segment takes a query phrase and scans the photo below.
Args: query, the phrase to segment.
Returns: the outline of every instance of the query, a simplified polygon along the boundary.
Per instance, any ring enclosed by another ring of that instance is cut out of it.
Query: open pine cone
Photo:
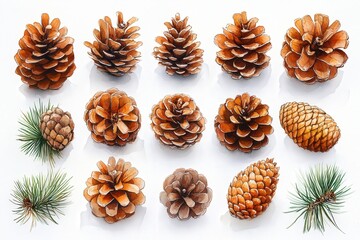
[[[308,15],[295,20],[295,24],[296,28],[292,27],[288,30],[285,36],[285,40],[282,47],[281,55],[284,59],[284,65],[287,71],[288,75],[308,84],[312,84],[316,82],[323,82],[333,79],[337,74],[338,68],[343,67],[348,58],[345,52],[341,50],[341,48],[346,49],[349,43],[348,38],[348,34],[344,31],[339,31],[340,23],[337,19],[329,26],[329,16],[322,14],[315,14],[314,20]]]
[[[66,27],[59,28],[60,26],[60,21],[57,17],[50,22],[49,15],[44,12],[41,17],[41,23],[35,22],[32,24],[27,24],[24,35],[19,41],[20,48],[14,57],[17,64],[16,73],[20,76],[22,81],[32,87],[44,90],[49,89],[57,89],[61,87],[67,78],[71,76],[75,69],[73,46],[74,39],[66,36],[68,31]]]
[[[92,50],[88,53],[95,63],[95,64],[99,70],[115,76],[121,76],[127,73],[133,72],[137,63],[138,63],[141,53],[135,49],[142,45],[142,42],[134,40],[141,35],[138,33],[139,27],[131,25],[138,20],[134,16],[124,23],[122,12],[117,12],[117,25],[113,27],[111,20],[108,16],[99,20],[99,24],[100,30],[94,29],[93,33],[96,40],[92,43],[85,41],[84,45]]]
[[[156,59],[160,62],[158,63],[166,67],[166,72],[171,75],[175,73],[179,75],[186,76],[200,72],[203,61],[202,57],[203,55],[203,50],[199,48],[201,42],[195,42],[197,35],[191,31],[191,26],[187,25],[188,20],[188,16],[182,20],[179,13],[177,13],[171,22],[166,22],[164,23],[168,30],[164,32],[165,37],[159,36],[156,38],[156,42],[161,45],[159,47],[155,47],[153,53]]]
[[[248,20],[246,12],[233,14],[234,24],[227,25],[222,34],[215,35],[214,43],[221,49],[217,54],[216,61],[222,68],[226,72],[231,75],[231,77],[235,79],[256,77],[260,75],[261,71],[269,65],[270,58],[265,54],[271,48],[270,37],[264,33],[266,29],[262,26],[256,26],[258,19],[256,18],[252,18]]]

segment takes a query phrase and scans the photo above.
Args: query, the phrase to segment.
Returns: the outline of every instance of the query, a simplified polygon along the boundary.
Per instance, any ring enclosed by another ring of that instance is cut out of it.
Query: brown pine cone
[[[269,65],[270,57],[265,54],[272,46],[270,42],[270,37],[264,33],[266,29],[262,26],[256,26],[258,19],[256,18],[247,19],[247,15],[245,11],[244,12],[233,14],[234,24],[227,25],[222,34],[215,35],[214,43],[221,49],[217,54],[216,61],[222,68],[222,70],[230,74],[233,79],[248,78],[259,76],[262,70],[266,68]]]
[[[205,123],[206,121],[199,109],[192,98],[183,94],[174,94],[176,95],[166,96],[157,104],[152,108],[152,112],[150,116],[151,120],[152,120],[151,125],[156,137],[164,144],[172,147],[176,147],[180,149],[184,149],[191,146],[200,141],[202,137],[202,133],[205,129]]]
[[[130,26],[138,20],[134,16],[124,23],[122,12],[117,12],[117,25],[113,27],[111,20],[108,16],[99,20],[99,26],[100,30],[94,29],[93,33],[96,40],[92,44],[87,41],[84,42],[85,46],[92,50],[88,53],[95,63],[95,64],[99,70],[115,76],[121,76],[127,73],[130,73],[134,71],[141,55],[136,49],[142,45],[141,41],[134,40],[141,35],[138,32],[140,28],[136,26]]]
[[[41,17],[41,23],[35,22],[32,24],[27,24],[24,35],[19,41],[20,48],[14,57],[17,64],[16,73],[20,76],[22,81],[32,87],[44,90],[49,89],[57,89],[61,87],[67,78],[71,76],[75,69],[73,46],[74,39],[66,36],[68,29],[65,27],[60,28],[60,21],[57,17],[50,22],[49,15],[44,12]]]
[[[83,194],[86,200],[90,202],[90,206],[93,214],[97,217],[105,218],[103,219],[109,223],[113,223],[131,216],[135,213],[136,206],[144,204],[145,200],[145,196],[141,190],[143,189],[145,184],[143,179],[137,177],[138,171],[136,168],[132,167],[130,162],[126,162],[122,159],[116,161],[114,157],[109,157],[107,166],[104,162],[100,161],[96,164],[100,171],[93,171],[91,175],[86,182],[87,187],[84,189]]]
[[[204,214],[212,199],[212,190],[207,185],[207,180],[205,176],[192,169],[179,168],[172,174],[166,178],[163,184],[164,191],[160,193],[160,200],[163,205],[167,208],[168,215],[172,218],[177,218],[181,220],[186,220],[190,218],[196,218]]]
[[[349,43],[347,31],[339,31],[340,23],[337,19],[329,27],[329,16],[322,14],[315,14],[314,20],[308,15],[295,20],[295,24],[296,28],[292,27],[288,30],[285,36],[285,40],[282,47],[281,55],[284,59],[284,65],[287,71],[288,75],[308,84],[312,84],[316,82],[324,82],[334,78],[337,74],[338,68],[341,68],[346,62],[348,58],[345,52],[339,49],[346,49]]]
[[[255,96],[250,96],[247,92],[241,95],[237,95],[235,99],[228,98],[224,104],[221,104],[214,123],[216,134],[222,145],[224,145],[227,149],[232,151],[237,149],[243,152],[250,152],[253,150],[259,149],[268,143],[268,139],[267,135],[269,135],[274,131],[271,125],[272,119],[268,112],[268,105],[262,104],[260,99]]]
[[[202,57],[203,55],[203,50],[199,48],[201,42],[195,42],[197,35],[191,31],[191,26],[187,24],[188,20],[188,16],[182,20],[180,19],[180,15],[181,14],[177,13],[171,22],[166,22],[164,23],[168,30],[164,32],[165,37],[159,36],[156,38],[156,42],[161,45],[159,47],[155,47],[153,54],[160,64],[166,67],[166,71],[169,75],[173,75],[175,73],[179,75],[186,76],[194,74],[200,72],[203,61]]]
[[[141,116],[134,99],[126,94],[126,93],[115,88],[112,88],[106,91],[100,91],[95,94],[86,105],[86,110],[84,115],[84,119],[94,141],[111,145],[116,145],[123,146],[127,143],[135,141],[138,132],[141,126]]]

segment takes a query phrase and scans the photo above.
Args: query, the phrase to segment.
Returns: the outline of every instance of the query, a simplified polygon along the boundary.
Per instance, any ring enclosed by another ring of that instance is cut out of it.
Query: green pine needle
[[[295,184],[295,192],[290,194],[290,210],[286,213],[297,213],[298,215],[294,222],[288,227],[291,227],[301,216],[304,220],[303,233],[310,231],[313,228],[324,232],[326,222],[330,223],[341,231],[336,222],[333,214],[338,213],[343,206],[345,199],[350,193],[350,187],[343,185],[345,174],[335,166],[327,166],[319,165],[312,169],[305,175],[301,175],[300,186]]]
[[[71,178],[67,178],[66,173],[55,172],[57,173],[50,172],[45,176],[41,174],[36,176],[33,176],[29,178],[25,176],[22,181],[15,181],[15,188],[11,194],[12,198],[11,202],[17,206],[12,212],[18,216],[13,220],[19,223],[24,224],[30,220],[31,220],[31,229],[35,226],[37,222],[48,224],[49,221],[57,223],[55,219],[59,214],[64,215],[62,209],[68,204],[67,200],[72,189],[69,182]]]

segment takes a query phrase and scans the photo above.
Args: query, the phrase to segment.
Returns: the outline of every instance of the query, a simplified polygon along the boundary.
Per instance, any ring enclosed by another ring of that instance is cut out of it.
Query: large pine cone
[[[248,20],[246,12],[233,14],[234,24],[227,25],[222,34],[215,35],[214,43],[221,49],[217,54],[216,61],[222,68],[222,70],[230,74],[233,79],[248,78],[259,76],[262,70],[266,68],[269,64],[270,58],[265,54],[271,48],[270,37],[264,33],[266,29],[262,26],[256,26],[258,19],[256,18],[252,18]]]
[[[143,179],[137,177],[138,171],[136,168],[132,167],[130,162],[126,162],[122,159],[116,161],[114,157],[109,157],[107,166],[104,162],[100,161],[96,164],[100,171],[93,171],[91,175],[86,182],[87,187],[84,189],[83,194],[86,200],[90,202],[90,206],[94,215],[98,217],[104,218],[106,222],[113,223],[131,216],[135,213],[136,205],[142,205],[145,201],[145,196],[141,190],[143,189],[145,184]]]
[[[94,29],[93,33],[96,40],[92,43],[85,41],[84,45],[92,50],[88,53],[95,63],[95,64],[99,70],[115,76],[121,76],[127,73],[133,72],[137,63],[138,63],[141,53],[135,49],[142,45],[142,42],[134,40],[141,35],[138,33],[139,27],[130,25],[137,21],[137,18],[133,17],[126,22],[124,22],[122,13],[117,11],[117,25],[113,28],[111,20],[107,15],[104,19],[99,19],[99,24],[100,30]]]
[[[48,14],[43,13],[41,17],[41,23],[37,22],[27,25],[23,36],[19,41],[20,48],[15,56],[15,60],[18,66],[16,69],[16,74],[20,75],[22,81],[30,86],[44,90],[49,89],[57,89],[61,87],[67,78],[71,76],[75,69],[73,46],[74,39],[70,37],[66,37],[67,32],[67,28],[63,27],[59,29],[60,25],[60,21],[57,17],[50,22]]]
[[[191,31],[191,26],[187,25],[188,20],[188,16],[182,20],[180,19],[180,15],[181,14],[177,13],[171,22],[166,22],[164,23],[168,30],[164,32],[165,37],[159,36],[156,38],[156,42],[161,45],[159,47],[155,47],[153,53],[156,59],[160,62],[158,63],[166,67],[166,72],[171,75],[175,73],[184,76],[186,76],[200,72],[203,61],[202,57],[203,55],[203,50],[199,48],[201,42],[195,42],[197,35]]]
[[[280,109],[280,122],[286,133],[298,146],[311,151],[319,152],[325,152],[332,148],[338,141],[341,135],[340,130],[333,118],[324,111],[316,106],[312,106],[307,103],[299,102],[288,102],[290,103],[283,104]]]
[[[228,149],[232,151],[237,149],[243,152],[250,152],[265,146],[268,142],[268,135],[272,133],[273,129],[271,125],[272,119],[268,112],[268,105],[262,104],[260,99],[255,96],[250,96],[247,92],[241,95],[237,95],[235,99],[229,98],[226,100],[225,104],[221,104],[217,115],[215,119],[215,129],[217,136],[221,143]]]
[[[242,219],[254,218],[260,215],[267,209],[275,194],[277,186],[279,174],[279,167],[276,167],[277,163],[272,160],[274,159],[265,159],[252,164],[242,171],[236,175],[230,184],[227,197],[229,210],[232,216]]]
[[[207,180],[205,176],[192,169],[187,169],[181,168],[174,171],[175,172],[166,178],[163,184],[164,191],[160,193],[160,200],[163,205],[167,208],[168,215],[172,218],[177,218],[181,220],[185,220],[191,217],[196,218],[204,214],[212,199],[212,190],[207,185]]]
[[[112,88],[106,91],[100,91],[95,94],[86,105],[86,110],[84,115],[84,119],[94,141],[111,145],[115,145],[124,146],[126,143],[135,141],[138,132],[141,126],[141,115],[134,99],[126,94],[126,93],[115,88]]]
[[[284,65],[287,71],[288,75],[308,84],[312,84],[316,82],[323,82],[334,78],[337,74],[338,68],[343,67],[348,58],[345,52],[339,49],[343,48],[346,49],[349,43],[348,38],[348,34],[344,31],[338,31],[340,27],[340,23],[337,19],[329,27],[329,16],[322,14],[315,14],[314,20],[308,15],[295,20],[295,24],[296,28],[292,27],[288,30],[285,36],[285,40],[282,47],[281,55],[284,59]]]
[[[199,142],[202,137],[202,133],[205,129],[205,119],[202,115],[199,108],[191,97],[183,94],[167,95],[153,107],[150,117],[152,121],[151,126],[157,138],[166,145],[183,149],[193,145],[197,142]]]

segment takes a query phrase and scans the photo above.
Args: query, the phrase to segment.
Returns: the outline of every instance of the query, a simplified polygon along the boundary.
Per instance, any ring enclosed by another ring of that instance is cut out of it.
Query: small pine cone
[[[127,143],[135,141],[138,132],[141,126],[141,115],[134,99],[126,94],[126,93],[115,88],[112,88],[106,91],[100,91],[95,94],[86,105],[86,110],[84,115],[84,119],[87,125],[87,128],[91,131],[91,135],[94,141],[111,145],[116,145],[123,146]]]
[[[135,213],[136,206],[144,204],[145,200],[145,196],[141,190],[143,189],[145,184],[143,179],[137,177],[138,171],[136,168],[132,167],[130,162],[126,162],[122,159],[116,161],[114,157],[109,157],[107,166],[104,162],[100,161],[96,164],[100,171],[93,171],[91,175],[86,182],[86,187],[83,192],[85,199],[90,202],[90,206],[93,214],[97,217],[105,218],[103,219],[109,223],[113,223],[131,216]]]
[[[184,149],[191,146],[200,141],[202,137],[202,133],[205,129],[205,119],[202,115],[199,108],[191,97],[183,94],[174,94],[176,95],[166,96],[153,107],[152,112],[150,116],[151,120],[151,125],[156,137],[164,144],[172,147],[176,147],[180,149]]]
[[[222,70],[230,74],[233,79],[248,78],[259,76],[263,69],[264,69],[269,65],[270,57],[266,55],[266,52],[271,49],[270,37],[264,33],[266,29],[262,26],[256,26],[258,19],[256,18],[252,18],[248,20],[246,12],[233,14],[234,24],[230,24],[223,30],[223,34],[219,34],[215,36],[214,42],[221,50],[217,54],[216,61],[222,68]]]
[[[172,218],[177,218],[181,220],[186,220],[191,217],[196,218],[204,214],[212,199],[212,190],[207,185],[207,180],[205,176],[192,169],[179,168],[172,174],[166,178],[163,184],[164,191],[160,193],[160,200],[163,205],[167,208],[168,215]]]
[[[338,141],[341,135],[340,130],[333,118],[324,111],[316,106],[312,106],[307,103],[299,102],[288,102],[290,103],[283,104],[280,109],[280,122],[285,132],[298,146],[311,151],[318,152],[325,152],[332,148]]]
[[[172,17],[172,22],[166,22],[164,23],[168,30],[164,32],[165,37],[159,36],[156,38],[156,42],[161,45],[159,47],[155,47],[153,54],[160,64],[166,67],[166,71],[169,75],[173,75],[175,73],[179,75],[186,76],[194,74],[200,72],[203,61],[202,57],[203,55],[203,50],[199,48],[201,42],[195,42],[197,35],[191,31],[191,26],[187,24],[188,20],[188,16],[182,20],[180,19],[180,15],[178,12],[173,19]]]
[[[277,163],[270,159],[265,159],[252,164],[236,175],[230,184],[227,197],[230,214],[236,218],[243,219],[255,218],[261,214],[267,209],[275,194],[277,186],[279,174],[279,167],[276,167]]]
[[[268,139],[267,135],[269,135],[274,131],[271,125],[272,119],[268,112],[268,105],[262,104],[260,99],[255,96],[250,96],[247,92],[241,95],[237,95],[235,99],[228,98],[224,104],[221,104],[217,116],[216,116],[214,125],[217,136],[221,143],[223,145],[229,150],[233,151],[238,149],[243,152],[250,152],[253,150],[259,149],[268,143]]]
[[[66,79],[72,75],[75,69],[73,46],[74,39],[70,37],[66,37],[67,32],[67,28],[63,27],[59,29],[60,25],[60,21],[57,17],[50,22],[48,14],[43,13],[41,17],[41,23],[37,22],[27,25],[23,36],[19,41],[20,48],[14,57],[17,64],[16,73],[20,76],[22,81],[32,87],[44,90],[49,89],[58,89],[62,86]]]
[[[341,48],[346,49],[349,43],[347,31],[339,31],[340,23],[337,19],[329,27],[329,16],[322,14],[315,14],[314,20],[308,15],[295,20],[295,24],[296,28],[292,27],[288,30],[285,36],[285,40],[282,47],[281,55],[284,59],[284,65],[287,71],[288,75],[308,84],[312,84],[316,82],[324,82],[333,79],[337,74],[338,68],[342,67],[347,62],[348,57],[344,51],[340,50]]]
[[[92,50],[88,53],[95,63],[95,64],[99,70],[115,76],[123,76],[124,74],[133,72],[139,60],[141,53],[135,49],[143,45],[141,41],[134,40],[140,36],[138,32],[140,28],[136,26],[130,26],[137,21],[137,18],[133,17],[126,22],[124,22],[122,12],[117,12],[117,24],[114,28],[110,18],[106,16],[104,19],[99,19],[99,26],[100,30],[94,29],[93,33],[96,40],[92,44],[87,41],[84,42],[85,46]]]

